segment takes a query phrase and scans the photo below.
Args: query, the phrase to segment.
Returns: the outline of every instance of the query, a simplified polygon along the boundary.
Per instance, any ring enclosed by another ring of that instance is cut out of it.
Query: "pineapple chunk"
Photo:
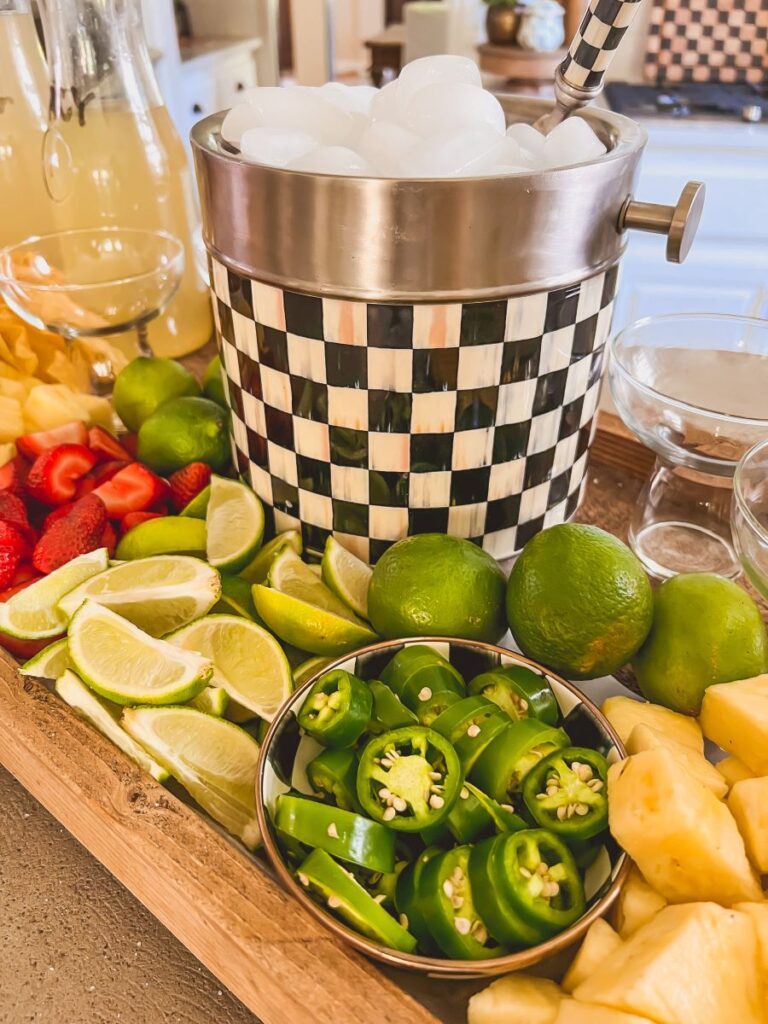
[[[647,882],[671,903],[711,900],[729,906],[734,902],[761,901],[762,894],[758,880],[747,858],[743,839],[729,810],[712,792],[684,772],[668,750],[660,748],[640,753],[610,767],[608,777],[610,830],[615,838],[633,859]]]
[[[601,1004],[623,1012],[644,1015],[659,1024],[765,1024],[756,932],[752,922],[744,915],[711,903],[695,903],[687,905],[667,907],[617,949],[592,976],[575,990],[574,997],[584,1002]]]
[[[737,757],[757,776],[768,775],[768,673],[750,679],[713,685],[706,689],[702,705],[700,721],[705,736],[717,744],[725,751]]]
[[[89,415],[79,400],[80,396],[64,384],[43,384],[32,388],[23,406],[23,414],[27,428],[31,431],[39,431],[51,429],[62,424],[76,420],[88,423]]]
[[[14,399],[6,397],[0,397],[0,443],[11,443],[19,436],[24,433],[24,423],[22,417],[22,405]]]
[[[17,452],[16,446],[14,442],[8,442],[0,444],[0,468],[8,463],[16,456]]]
[[[727,801],[728,806],[737,824],[745,843],[747,854],[755,869],[761,874],[768,874],[768,777],[747,779],[737,782],[732,788]]]
[[[604,700],[601,710],[621,739],[622,743],[626,744],[635,726],[639,724],[650,726],[670,739],[703,753],[703,736],[696,720],[692,718],[650,703],[621,696],[615,696]]]
[[[709,761],[701,753],[672,739],[655,728],[639,723],[632,731],[625,745],[629,754],[635,754],[663,747],[671,753],[681,770],[689,774],[711,790],[718,799],[723,799],[727,793],[728,785],[723,777]]]
[[[613,928],[603,919],[597,919],[588,930],[582,943],[561,984],[564,991],[570,993],[591,975],[616,948],[621,945],[622,940]]]
[[[470,998],[468,1009],[468,1024],[554,1024],[562,994],[558,986],[552,981],[519,973],[505,976],[493,982],[489,986]]]
[[[555,1024],[655,1024],[646,1017],[633,1014],[627,1014],[617,1010],[591,1003],[587,1003],[573,999],[563,999],[560,1004],[558,1015],[555,1019]]]
[[[715,765],[716,770],[723,776],[729,788],[739,781],[755,777],[746,765],[735,756],[727,756]]]
[[[614,924],[620,937],[626,940],[667,905],[668,901],[651,887],[645,880],[636,865],[633,864],[616,903],[614,911]]]
[[[758,946],[759,961],[764,978],[764,982],[768,987],[768,903],[742,903],[734,905],[733,909],[745,914],[751,918],[756,929]]]

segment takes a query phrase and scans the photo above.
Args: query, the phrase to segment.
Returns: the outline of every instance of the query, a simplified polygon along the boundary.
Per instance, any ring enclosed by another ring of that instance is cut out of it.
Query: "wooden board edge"
[[[591,459],[595,462],[624,471],[634,477],[645,479],[649,476],[654,466],[655,456],[653,452],[642,444],[623,423],[618,416],[602,410],[598,412],[597,427],[591,450]]]

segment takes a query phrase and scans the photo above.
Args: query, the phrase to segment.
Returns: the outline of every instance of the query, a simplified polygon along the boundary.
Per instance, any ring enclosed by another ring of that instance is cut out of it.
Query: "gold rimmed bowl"
[[[584,914],[568,928],[544,943],[502,956],[483,960],[459,960],[403,953],[385,947],[360,934],[313,900],[299,883],[282,850],[273,821],[278,797],[292,789],[308,796],[314,795],[306,774],[306,766],[322,747],[299,730],[297,717],[311,687],[320,676],[335,669],[344,669],[365,680],[377,679],[385,665],[406,645],[427,644],[449,660],[466,680],[493,668],[519,664],[543,676],[552,688],[563,718],[561,723],[574,745],[600,750],[611,764],[626,755],[620,740],[600,711],[578,688],[513,651],[481,642],[448,638],[411,638],[382,642],[345,656],[324,668],[299,688],[276,716],[263,743],[256,781],[256,807],[266,853],[284,887],[313,915],[341,939],[368,956],[391,966],[436,977],[460,979],[504,973],[530,967],[554,956],[581,939],[593,921],[605,914],[618,896],[630,865],[625,853],[608,837],[584,875],[587,904]]]

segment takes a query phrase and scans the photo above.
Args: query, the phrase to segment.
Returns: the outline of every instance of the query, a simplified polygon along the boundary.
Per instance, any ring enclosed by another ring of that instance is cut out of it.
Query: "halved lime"
[[[333,661],[333,658],[320,656],[315,656],[308,659],[303,662],[293,670],[294,687],[297,689],[310,679],[314,675],[319,672]]]
[[[205,688],[214,672],[212,662],[196,653],[180,649],[166,641],[154,638],[114,612],[92,601],[86,601],[73,616],[69,629],[69,654],[79,676],[99,694],[119,704],[161,704],[182,703],[193,698]]]
[[[119,541],[115,554],[117,560],[136,560],[161,554],[179,554],[205,556],[207,535],[205,522],[199,519],[179,516],[166,516],[148,520],[132,528]]]
[[[210,496],[210,484],[201,490],[180,512],[181,516],[191,517],[205,520]]]
[[[287,548],[294,550],[297,554],[302,554],[303,544],[301,535],[298,531],[290,530],[277,535],[262,547],[251,562],[238,574],[249,583],[264,583],[268,575],[273,562],[278,555]]]
[[[259,844],[260,838],[255,809],[255,784],[259,745],[248,733],[223,719],[189,708],[176,707],[160,708],[126,708],[121,719],[127,732],[152,754],[212,817],[252,849]]]
[[[289,664],[277,640],[266,629],[244,618],[232,615],[210,615],[177,631],[167,638],[169,643],[186,651],[195,651],[212,661],[214,666],[212,685],[223,688],[232,700],[255,715],[271,720],[292,690],[292,677]]]
[[[202,712],[220,717],[224,715],[229,704],[229,697],[227,693],[223,688],[216,686],[207,686],[204,690],[189,702],[190,706]]]
[[[65,636],[47,646],[27,661],[19,670],[20,674],[51,681],[55,681],[71,666],[68,649],[68,641]]]
[[[338,615],[295,597],[261,585],[254,585],[253,592],[257,611],[269,628],[281,639],[313,654],[335,656],[366,646],[377,641],[378,637],[363,622]]]
[[[213,614],[235,614],[249,619],[253,621],[258,621],[257,615],[251,591],[251,585],[239,576],[222,575],[221,580],[222,591],[220,599],[211,610]]]
[[[82,715],[114,744],[153,776],[157,780],[162,782],[169,777],[168,771],[151,758],[147,753],[120,725],[120,714],[123,708],[103,700],[87,687],[77,675],[71,671],[65,671],[56,681],[55,690],[63,700]]]
[[[67,629],[67,617],[58,609],[58,604],[63,596],[89,578],[107,569],[108,553],[105,547],[79,556],[35,582],[0,605],[0,632],[22,639],[42,639],[62,634]]]
[[[181,555],[159,555],[119,564],[85,582],[62,598],[58,607],[69,618],[85,600],[92,600],[116,612],[153,636],[162,636],[206,614],[220,597],[222,589],[219,573],[200,559]]]
[[[367,619],[368,615],[367,598],[372,571],[371,567],[343,547],[333,536],[328,536],[321,565],[323,581],[355,614]]]
[[[264,512],[260,499],[250,488],[239,482],[214,475],[211,480],[209,501],[206,516],[207,538],[207,557],[210,564],[227,573],[237,573],[251,562],[261,545],[264,529]]]

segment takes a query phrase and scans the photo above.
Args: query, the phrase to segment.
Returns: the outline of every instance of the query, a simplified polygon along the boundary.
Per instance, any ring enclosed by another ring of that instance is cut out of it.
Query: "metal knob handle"
[[[619,215],[618,229],[621,233],[629,229],[634,229],[667,235],[666,258],[669,262],[681,263],[686,259],[696,234],[703,210],[705,195],[705,184],[693,181],[686,184],[675,206],[639,202],[630,197],[626,201]]]

